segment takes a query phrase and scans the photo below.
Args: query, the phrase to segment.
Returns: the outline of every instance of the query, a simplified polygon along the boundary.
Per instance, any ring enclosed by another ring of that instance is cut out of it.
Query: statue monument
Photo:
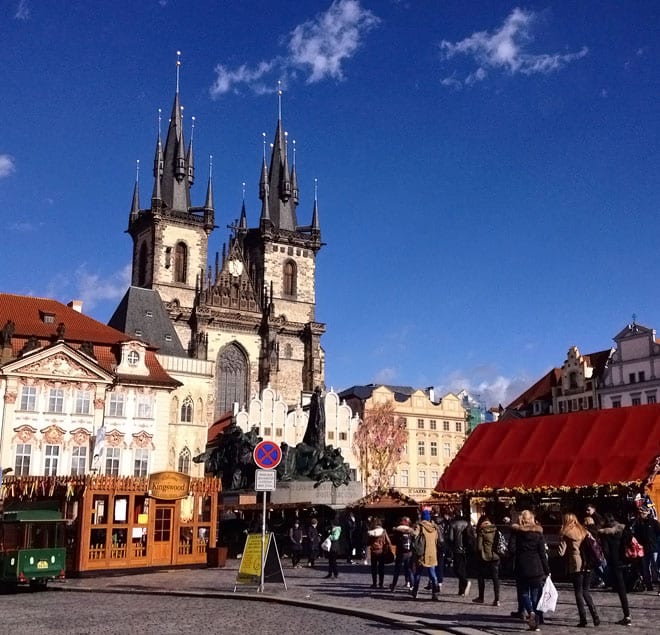
[[[311,398],[308,423],[302,442],[293,447],[281,442],[282,458],[277,468],[278,481],[313,481],[315,487],[328,480],[336,487],[350,483],[350,473],[348,464],[344,460],[340,449],[325,444],[325,405],[322,388],[317,386]],[[233,424],[220,435],[217,446],[193,458],[196,463],[204,463],[206,472],[221,478],[224,490],[238,490],[252,488],[254,484],[254,475],[256,467],[253,460],[253,450],[262,439],[254,429],[246,434],[238,425]]]

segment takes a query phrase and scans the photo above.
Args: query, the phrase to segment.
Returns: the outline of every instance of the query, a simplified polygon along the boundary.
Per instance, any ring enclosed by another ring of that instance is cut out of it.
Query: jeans
[[[458,593],[461,595],[465,593],[467,582],[467,576],[466,572],[467,568],[467,558],[465,553],[454,552],[453,557],[453,568],[459,582]]]
[[[438,564],[435,569],[436,573],[436,577],[439,584],[442,584],[444,580],[444,572],[445,558],[444,549],[440,549],[437,554]]]
[[[394,571],[391,586],[392,590],[396,587],[402,568],[404,575],[405,581],[412,586],[413,582],[412,563],[412,551],[399,553],[397,550],[397,553],[394,564]]]
[[[337,553],[332,551],[328,551],[328,576],[334,575],[336,577],[338,576]]]
[[[418,588],[420,581],[421,577],[424,572],[428,572],[428,575],[432,583],[434,589],[438,589],[438,583],[437,578],[435,572],[435,567],[426,567],[418,564],[415,569],[414,578],[414,589]]]
[[[487,561],[479,560],[478,565],[478,573],[477,577],[478,587],[478,597],[483,600],[485,593],[485,581],[487,577],[493,581],[494,597],[494,601],[499,601],[500,595],[499,566],[499,561]]]
[[[618,594],[621,605],[623,611],[624,617],[630,617],[630,610],[627,595],[625,582],[623,572],[623,568],[620,566],[611,566],[609,570],[613,588]]]
[[[535,613],[537,624],[544,624],[543,612],[537,610],[536,608],[541,596],[544,584],[537,579],[523,579],[516,579],[516,585],[519,604],[527,614]]]
[[[586,623],[586,608],[588,608],[593,620],[595,624],[599,622],[599,618],[590,592],[590,588],[592,576],[592,571],[579,571],[571,574],[576,603],[578,611],[579,617],[581,623]]]
[[[657,552],[647,552],[645,549],[645,553],[642,559],[642,574],[646,588],[650,591],[652,588],[652,584],[658,581],[657,558]]]
[[[377,554],[371,553],[371,569],[372,583],[374,587],[376,586],[378,577],[378,584],[382,589],[384,582],[384,578],[385,556],[384,552]]]

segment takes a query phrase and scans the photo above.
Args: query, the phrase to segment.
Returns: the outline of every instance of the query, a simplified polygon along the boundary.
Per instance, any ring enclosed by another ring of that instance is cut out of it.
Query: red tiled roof
[[[442,476],[435,488],[439,492],[480,491],[494,489],[584,487],[595,485],[620,484],[642,481],[648,478],[660,453],[660,405],[645,405],[632,407],[544,416],[530,419],[488,423],[477,426]]]
[[[561,378],[561,370],[557,368],[553,368],[545,375],[507,406],[505,410],[523,408],[535,401],[541,399],[552,400],[552,388],[557,385]]]

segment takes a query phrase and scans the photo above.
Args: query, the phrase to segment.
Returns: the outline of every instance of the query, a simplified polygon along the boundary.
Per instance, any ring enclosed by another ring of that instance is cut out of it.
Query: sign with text
[[[267,532],[262,540],[262,534],[248,534],[246,540],[234,589],[234,592],[239,584],[260,586],[262,567],[262,555],[264,564],[264,582],[281,582],[286,586],[276,542],[273,533]]]
[[[179,472],[169,471],[154,473],[150,475],[148,483],[148,493],[151,497],[163,500],[175,500],[185,498],[190,494],[190,476]]]
[[[256,469],[255,472],[255,491],[274,491],[276,488],[276,480],[277,474],[275,470]]]

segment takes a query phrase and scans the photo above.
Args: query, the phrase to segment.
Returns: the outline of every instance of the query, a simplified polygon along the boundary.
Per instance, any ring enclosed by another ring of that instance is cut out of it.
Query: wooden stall
[[[222,486],[217,478],[192,479],[186,475],[175,472],[160,472],[147,478],[99,476],[71,477],[21,477],[5,479],[3,489],[5,509],[48,507],[60,510],[69,521],[67,536],[67,576],[110,570],[206,564],[208,547],[215,547],[218,521],[218,495]]]

